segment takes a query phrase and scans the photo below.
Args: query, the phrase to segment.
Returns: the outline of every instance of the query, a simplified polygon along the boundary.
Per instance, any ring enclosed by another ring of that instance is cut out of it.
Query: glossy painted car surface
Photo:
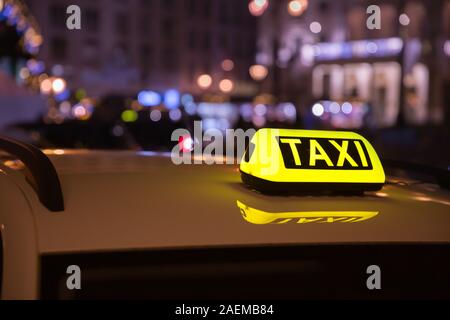
[[[164,249],[264,246],[268,245],[391,244],[450,244],[450,193],[437,185],[388,175],[386,184],[379,192],[367,192],[362,195],[303,195],[279,196],[262,194],[243,186],[237,165],[173,165],[169,154],[141,152],[46,150],[60,177],[65,209],[60,212],[51,212],[40,203],[33,189],[26,179],[25,169],[21,163],[8,156],[2,157],[0,169],[0,220],[3,248],[3,269],[2,298],[37,298],[39,294],[39,263],[41,255],[74,253]]]

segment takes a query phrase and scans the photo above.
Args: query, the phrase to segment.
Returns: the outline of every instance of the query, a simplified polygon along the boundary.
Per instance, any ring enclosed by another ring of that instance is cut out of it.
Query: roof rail
[[[445,189],[450,190],[450,170],[447,170],[426,165],[419,164],[417,163],[399,160],[389,159],[384,158],[382,161],[383,165],[389,167],[394,168],[414,171],[420,173],[433,177],[436,181],[440,187]]]
[[[47,156],[39,149],[33,145],[16,140],[8,137],[0,136],[0,149],[16,157],[22,161],[31,174],[31,179],[27,179],[35,190],[41,203],[49,210],[55,212],[64,211],[64,204],[62,190],[60,185],[60,181],[54,166]]]

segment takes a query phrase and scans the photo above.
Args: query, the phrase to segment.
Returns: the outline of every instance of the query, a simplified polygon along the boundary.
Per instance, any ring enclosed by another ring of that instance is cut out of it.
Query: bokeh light
[[[210,75],[206,74],[203,74],[198,77],[197,82],[198,86],[203,89],[207,89],[211,86],[212,82],[212,79]]]
[[[150,119],[154,122],[159,122],[157,121],[161,120],[162,116],[161,111],[160,111],[156,109],[150,112]]]
[[[258,116],[262,116],[261,117],[265,115],[267,111],[267,107],[263,104],[257,104],[254,109],[254,113]]]
[[[320,23],[316,21],[313,21],[310,25],[309,27],[311,32],[317,34],[321,32],[322,31],[322,27]]]
[[[318,117],[322,116],[324,112],[324,108],[322,104],[318,103],[317,103],[313,105],[312,110],[313,115],[314,115]]]
[[[79,104],[77,105],[75,105],[72,110],[72,113],[75,118],[83,120],[84,119],[88,117],[88,112],[86,108],[83,105]]]
[[[167,108],[171,109],[178,108],[180,105],[180,94],[178,90],[174,89],[170,89],[166,91],[164,95],[164,104],[165,104]]]
[[[140,91],[138,95],[138,100],[140,104],[147,107],[152,106],[156,106],[160,104],[161,102],[161,97],[157,92],[151,91]]]
[[[138,116],[137,112],[133,110],[125,110],[124,112],[123,110],[121,117],[124,122],[135,122],[137,120]]]
[[[340,107],[338,103],[333,101],[334,102],[331,102],[329,106],[329,111],[334,114],[335,114],[339,113],[340,109]]]
[[[264,13],[267,8],[269,3],[268,0],[253,0],[251,1],[250,1],[248,6],[249,10],[250,13],[254,16],[260,16]]]
[[[249,69],[250,76],[255,80],[258,81],[264,80],[267,77],[268,73],[268,68],[262,65],[252,65]]]
[[[180,137],[178,142],[179,148],[182,152],[189,152],[193,150],[194,146],[194,141],[191,137],[190,135],[184,135]]]
[[[406,26],[410,24],[410,19],[408,15],[404,13],[402,13],[399,17],[399,23],[404,26]]]
[[[52,88],[52,81],[48,78],[45,79],[41,81],[40,87],[41,93],[45,94],[49,94],[51,92]]]
[[[182,115],[181,111],[179,110],[181,109],[173,109],[169,111],[169,116],[170,120],[174,121],[175,122],[179,121],[181,119]]]
[[[226,59],[222,61],[221,66],[224,71],[229,71],[233,70],[234,66],[234,62],[233,61],[229,59]]]
[[[369,54],[373,54],[377,52],[378,51],[378,47],[376,43],[371,41],[366,44],[366,49]]]
[[[353,108],[352,104],[348,102],[344,102],[341,107],[342,112],[345,114],[349,114],[351,113]]]
[[[288,3],[288,11],[290,15],[295,16],[300,16],[306,9],[308,4],[307,0],[293,0]]]
[[[66,83],[64,79],[60,78],[55,78],[52,83],[52,87],[53,91],[57,94],[60,93],[65,90],[66,86]]]
[[[232,91],[234,87],[234,82],[229,79],[224,79],[220,81],[219,86],[220,90],[225,93],[228,93]]]

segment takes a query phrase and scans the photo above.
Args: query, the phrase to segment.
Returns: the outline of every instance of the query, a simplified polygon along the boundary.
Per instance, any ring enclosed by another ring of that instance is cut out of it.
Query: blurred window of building
[[[62,37],[53,37],[50,42],[50,54],[52,59],[57,62],[61,62],[67,59],[67,55],[68,50],[67,46],[68,46],[66,38]]]
[[[202,73],[205,74],[210,74],[211,70],[211,65],[210,61],[206,60],[204,60],[202,66]]]
[[[380,5],[381,13],[381,29],[377,30],[369,30],[369,35],[373,38],[387,38],[396,36],[398,33],[398,27],[397,29],[398,23],[399,13],[397,13],[397,8],[392,4],[387,3]]]
[[[98,57],[102,56],[99,54],[100,48],[100,43],[98,39],[96,38],[88,38],[84,40],[84,43],[81,52],[84,65],[91,67],[96,68],[100,66],[100,58]]]
[[[146,9],[150,9],[153,5],[154,0],[140,0],[140,4],[142,8]]]
[[[112,52],[112,60],[111,67],[114,69],[118,69],[125,68],[129,66],[130,58],[130,47],[128,43],[123,41],[119,41],[114,47],[113,51]]]
[[[175,0],[163,0],[165,1],[161,1],[161,3],[163,10],[167,13],[172,13],[174,12],[175,4]]]
[[[239,58],[242,57],[242,37],[240,34],[236,34],[233,38],[232,41],[228,40],[228,43],[232,45],[230,47],[232,55]]]
[[[141,61],[145,61],[149,62],[150,59],[151,61],[152,48],[151,50],[150,44],[146,43],[142,44],[141,43],[140,49],[140,53]]]
[[[405,91],[405,119],[409,124],[418,125],[424,124],[428,119],[428,111],[427,107],[428,103],[429,85],[429,70],[423,63],[418,63],[413,66],[411,73],[405,75],[404,81]]]
[[[332,64],[330,65],[318,65],[313,69],[313,73],[312,77],[313,81],[313,95],[318,99],[326,99],[339,100],[343,99],[344,95],[344,71],[342,66],[337,64]]]
[[[401,69],[400,65],[396,62],[378,62],[373,64],[373,70],[374,74],[373,83],[373,95],[371,100],[376,123],[380,127],[392,126],[395,125],[399,110],[400,89]]]
[[[162,53],[162,64],[164,71],[171,73],[172,73],[178,70],[178,59],[177,51],[171,46],[165,47]]]
[[[100,20],[100,14],[98,10],[94,8],[86,8],[83,13],[84,13],[84,21],[85,27],[87,31],[95,32],[99,32]]]
[[[139,21],[138,25],[140,34],[144,37],[148,37],[149,36],[150,28],[150,23],[151,19],[149,15],[147,14],[142,14],[139,19]]]
[[[50,24],[52,28],[59,28],[61,29],[66,28],[66,16],[67,18],[66,12],[66,8],[62,5],[58,5],[54,4],[50,6],[49,14],[50,20]]]
[[[450,37],[450,1],[447,1],[444,6],[442,14],[443,32],[443,37],[449,39]]]
[[[403,26],[405,30],[407,30],[408,37],[413,38],[419,38],[425,36],[425,31],[427,27],[426,22],[427,24],[426,15],[427,15],[425,6],[421,3],[415,2],[410,2],[405,5],[404,15],[406,15],[408,24]]]
[[[238,44],[237,55],[240,60],[241,60],[245,59],[246,53],[246,47],[247,43],[246,42],[246,38],[242,36],[240,36],[239,38],[238,36],[237,46]]]
[[[129,29],[130,21],[129,14],[121,12],[117,12],[115,16],[115,29],[116,33],[123,36],[128,35],[129,35],[130,27]]]
[[[187,40],[187,47],[191,50],[195,50],[196,48],[196,34],[194,30],[192,29],[188,31]]]
[[[350,9],[347,14],[348,36],[349,40],[360,40],[366,38],[366,34],[368,30],[366,27],[366,20],[367,16],[364,7],[360,6],[355,6]]]
[[[322,32],[319,36],[319,42],[328,42],[330,39],[326,34]]]
[[[230,22],[228,10],[228,0],[220,0],[219,7],[219,20],[220,24],[224,25],[228,25],[229,21]]]
[[[197,0],[188,0],[187,2],[186,0],[188,16],[192,17],[196,15],[196,8]]]
[[[232,4],[236,7],[233,9],[234,14],[230,17],[234,20],[232,21],[234,25],[238,26],[242,23],[243,17],[243,12],[247,12],[243,10],[242,9],[237,7],[237,3],[235,2],[230,3]]]
[[[195,82],[197,74],[196,73],[196,66],[195,64],[191,62],[188,66],[188,75],[189,79],[191,82]]]
[[[318,3],[318,8],[320,13],[326,15],[324,14],[328,14],[330,5],[329,3],[325,1],[322,1]]]
[[[210,51],[211,47],[211,39],[209,31],[205,31],[203,35],[203,42],[202,49],[205,51]]]
[[[226,55],[230,53],[229,51],[230,45],[229,47],[228,35],[225,33],[221,33],[218,38],[218,47],[222,50],[224,55]]]
[[[354,99],[361,100],[365,102],[370,101],[371,95],[372,81],[373,73],[372,66],[368,63],[351,63],[343,65],[344,71],[344,97]]]
[[[211,4],[211,0],[203,0],[203,7],[202,5],[203,11],[203,17],[207,19],[211,17],[211,10],[212,8]]]
[[[141,80],[145,81],[146,80],[147,80],[153,66],[153,50],[150,45],[151,44],[145,43],[140,45],[140,58]]]
[[[161,30],[162,34],[162,39],[167,40],[173,40],[173,38],[175,35],[175,20],[171,17],[165,17],[162,21],[162,26]]]

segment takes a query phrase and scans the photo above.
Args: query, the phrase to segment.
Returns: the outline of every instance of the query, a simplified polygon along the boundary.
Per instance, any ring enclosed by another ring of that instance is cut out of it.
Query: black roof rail
[[[381,159],[383,166],[400,169],[409,170],[424,174],[433,177],[436,181],[438,185],[442,188],[450,190],[450,170],[447,170],[426,165],[419,164],[417,163],[399,160],[382,158],[384,159]]]
[[[31,174],[31,179],[28,180],[35,190],[41,203],[49,210],[55,212],[64,211],[64,204],[62,190],[60,185],[60,181],[55,168],[49,159],[41,150],[34,146],[8,137],[0,136],[0,149],[16,157],[22,161]]]

